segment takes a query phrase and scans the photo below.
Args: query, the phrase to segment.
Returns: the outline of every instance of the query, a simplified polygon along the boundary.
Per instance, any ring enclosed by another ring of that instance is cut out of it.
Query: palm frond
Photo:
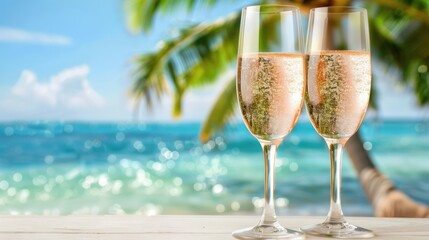
[[[236,81],[234,75],[229,81],[226,86],[222,92],[218,97],[211,109],[209,114],[204,121],[202,128],[200,132],[200,140],[205,143],[214,133],[222,129],[226,123],[230,120],[234,113],[237,107],[236,86]]]
[[[184,91],[184,83],[183,85],[184,80],[179,76],[174,73],[174,65],[172,61],[170,59],[167,64],[167,71],[175,90],[172,113],[173,118],[177,118],[180,116],[182,109],[182,99]]]
[[[167,78],[164,74],[164,67],[175,50],[176,51],[190,41],[203,30],[206,28],[203,26],[195,26],[197,27],[183,30],[179,37],[162,43],[160,49],[156,52],[142,55],[136,59],[136,66],[132,75],[134,83],[131,89],[131,93],[135,99],[143,97],[146,101],[148,106],[151,107],[154,95],[158,97],[165,93],[167,84],[166,81]]]
[[[176,11],[181,8],[183,8],[188,11],[190,11],[195,8],[199,5],[204,5],[209,6],[213,5],[217,1],[213,0],[148,0],[127,0],[125,3],[125,10],[127,14],[127,25],[130,32],[134,33],[138,33],[142,30],[146,32],[150,31],[153,25],[154,18],[158,12],[165,13]]]
[[[369,20],[371,32],[371,42],[374,55],[383,63],[388,67],[398,69],[402,77],[400,78],[403,84],[410,85],[414,91],[417,99],[420,105],[429,105],[429,80],[427,71],[423,71],[429,64],[429,33],[429,25],[416,15],[412,15],[407,11],[410,7],[403,9],[398,9],[393,14],[391,8],[383,5],[368,4],[369,12],[370,16]],[[407,3],[411,6],[416,6],[424,1],[408,0]],[[422,10],[428,12],[429,10],[429,3]],[[391,1],[395,3],[400,1]]]
[[[402,38],[398,39],[399,44],[404,51],[402,55],[404,69],[402,69],[403,73],[403,78],[407,83],[413,87],[418,103],[422,106],[429,105],[429,74],[427,70],[429,63],[429,25],[425,25],[417,23],[413,23],[401,32]]]
[[[149,54],[140,57],[136,59],[137,67],[133,74],[134,79],[134,83],[131,89],[131,93],[134,97],[136,104],[143,97],[149,109],[153,108],[153,103],[155,98],[159,99],[166,91],[166,80],[162,72],[162,66],[155,61],[156,60]]]
[[[161,47],[157,52],[144,55],[138,58],[133,76],[134,78],[134,84],[131,90],[132,95],[136,98],[143,98],[149,107],[155,101],[154,96],[159,96],[166,93],[167,79],[170,80],[175,91],[173,116],[178,117],[181,113],[181,101],[187,89],[207,83],[212,82],[218,78],[235,57],[237,33],[234,35],[232,30],[237,26],[239,20],[238,13],[211,23],[198,25],[182,30],[178,37],[164,42]]]
[[[154,15],[159,5],[159,1],[155,0],[128,0],[125,5],[125,9],[127,18],[127,26],[130,32],[135,33],[139,33],[143,28],[146,32],[151,28],[153,21]]]
[[[382,7],[387,8],[391,11],[390,15],[393,16],[394,11],[398,12],[402,12],[403,15],[407,17],[412,18],[421,22],[425,24],[425,25],[429,25],[429,16],[428,12],[429,6],[428,2],[423,0],[373,0],[371,4],[376,4]]]
[[[186,79],[188,87],[198,87],[208,83],[214,82],[227,69],[230,64],[236,60],[238,40],[238,32],[240,21],[238,14],[234,14],[226,18],[211,25],[211,29],[208,29],[207,34],[203,34],[195,40],[192,44],[188,45],[186,49],[178,53],[179,58],[183,58],[184,53],[188,51],[192,53],[192,61],[184,61],[183,65],[186,69],[183,73],[184,79]]]

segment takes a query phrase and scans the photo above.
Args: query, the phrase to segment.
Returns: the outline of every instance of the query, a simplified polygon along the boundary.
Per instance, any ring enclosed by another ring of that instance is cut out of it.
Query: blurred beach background
[[[263,161],[260,146],[247,130],[237,114],[219,131],[206,142],[200,142],[200,130],[205,119],[227,81],[234,73],[233,65],[218,81],[187,91],[182,100],[181,118],[173,118],[171,113],[174,103],[172,94],[161,95],[151,111],[143,104],[135,111],[130,91],[133,81],[134,59],[139,55],[156,51],[166,45],[165,41],[181,34],[179,30],[204,22],[210,22],[238,11],[253,1],[220,1],[207,4],[203,1],[194,8],[178,7],[173,14],[156,14],[150,31],[138,34],[127,29],[126,1],[115,0],[73,1],[40,0],[31,1],[0,1],[0,214],[32,214],[55,215],[82,214],[259,214],[263,205]],[[399,189],[418,202],[429,205],[429,107],[420,106],[412,85],[402,80],[398,70],[384,67],[381,63],[373,62],[375,78],[373,86],[377,91],[377,110],[370,109],[360,130],[363,140],[363,146],[383,174],[390,178]],[[296,127],[280,146],[276,168],[276,206],[280,215],[326,215],[329,205],[329,158],[325,143],[313,129],[304,110]],[[373,212],[348,157],[344,154],[343,177],[343,208],[346,215],[371,216]],[[427,77],[428,65],[418,64],[417,71]],[[429,1],[418,1],[429,7]]]

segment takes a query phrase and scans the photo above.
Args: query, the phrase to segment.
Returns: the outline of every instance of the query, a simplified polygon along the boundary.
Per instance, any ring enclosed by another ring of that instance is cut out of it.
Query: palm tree
[[[149,110],[162,95],[168,94],[168,87],[172,88],[174,99],[172,117],[179,117],[182,109],[182,100],[187,90],[217,81],[234,63],[236,58],[240,16],[237,12],[212,22],[193,25],[182,29],[176,37],[163,42],[157,51],[139,56],[136,60],[131,93],[137,103],[144,102]],[[310,8],[333,5],[344,5],[363,4],[368,10],[373,57],[390,69],[396,69],[400,72],[402,83],[412,87],[420,105],[429,105],[429,33],[429,0],[375,0],[370,2],[346,0],[302,0],[280,1],[259,0],[255,4],[278,2],[297,5],[305,14]],[[359,132],[349,140],[346,148],[356,170],[363,188],[371,202],[377,216],[420,217],[429,217],[429,208],[415,202],[394,187],[392,183],[379,172],[364,148]],[[184,0],[180,1],[168,0],[127,0],[126,8],[130,32],[150,31],[154,17],[158,12],[165,13],[171,12],[180,7],[192,10],[200,4],[209,7],[213,5],[216,0]],[[237,104],[235,76],[230,79],[212,107],[210,112],[203,124],[200,134],[200,139],[205,142],[216,132],[222,129],[235,113]],[[370,105],[376,108],[376,93],[372,92]]]

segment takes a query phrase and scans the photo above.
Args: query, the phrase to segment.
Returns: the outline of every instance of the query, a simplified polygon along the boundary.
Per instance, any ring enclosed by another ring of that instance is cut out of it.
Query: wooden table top
[[[231,232],[238,229],[255,225],[260,218],[256,216],[206,216],[196,215],[148,216],[123,215],[119,216],[0,216],[0,239],[78,239],[90,239],[129,240],[136,239],[167,240],[171,239],[204,240],[218,240],[233,239]],[[402,239],[410,240],[415,239],[429,239],[429,219],[357,217],[348,217],[347,220],[353,224],[373,230],[377,236],[371,239],[387,239],[391,240]],[[279,219],[283,226],[296,230],[301,226],[315,224],[323,221],[324,217],[294,216],[296,217],[280,217]],[[307,236],[307,239],[326,239],[324,238]]]

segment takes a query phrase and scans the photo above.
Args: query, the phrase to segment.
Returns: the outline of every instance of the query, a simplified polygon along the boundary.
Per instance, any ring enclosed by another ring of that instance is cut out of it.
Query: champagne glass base
[[[238,230],[232,233],[233,237],[240,239],[248,240],[253,239],[292,239],[296,240],[305,239],[305,235],[302,233],[282,227],[278,222],[273,224],[266,224],[258,225],[254,227]]]
[[[325,222],[320,224],[310,226],[302,227],[301,230],[306,234],[316,236],[326,237],[341,238],[345,239],[350,238],[370,238],[376,235],[370,230],[363,228],[355,226],[347,222],[335,223],[329,222]]]

